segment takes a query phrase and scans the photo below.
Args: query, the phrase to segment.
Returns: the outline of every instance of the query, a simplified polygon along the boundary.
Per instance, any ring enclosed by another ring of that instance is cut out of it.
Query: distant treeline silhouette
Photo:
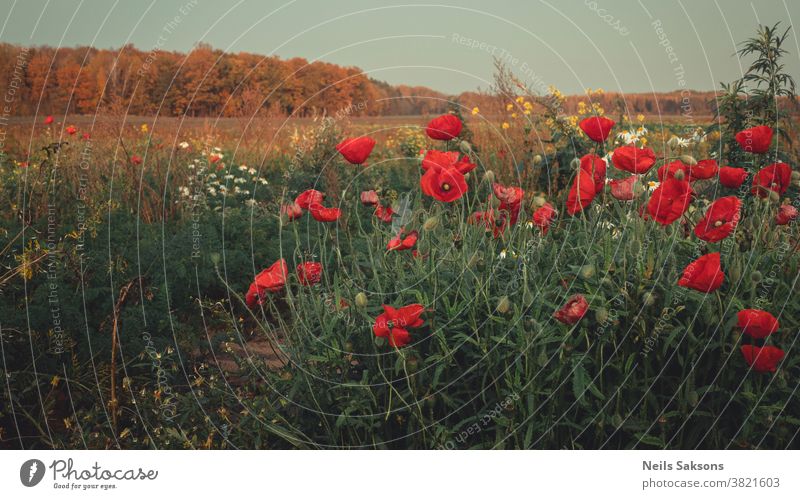
[[[454,99],[466,110],[478,105],[484,114],[502,111],[506,99],[488,93],[468,92],[453,97],[426,87],[390,84],[369,78],[359,68],[297,58],[285,59],[248,53],[227,53],[199,43],[190,53],[155,50],[147,52],[128,45],[116,50],[81,47],[74,48],[30,47],[1,43],[0,48],[0,92],[11,115],[19,116],[38,115],[89,114],[115,112],[137,115],[196,116],[219,116],[232,117],[260,115],[298,116],[327,115],[377,116],[394,115],[426,115],[444,112]],[[627,114],[710,116],[714,110],[713,92],[671,92],[667,93],[616,94],[608,93],[594,97],[610,115],[624,109]],[[569,96],[564,111],[572,114],[580,100],[588,101],[587,97]]]

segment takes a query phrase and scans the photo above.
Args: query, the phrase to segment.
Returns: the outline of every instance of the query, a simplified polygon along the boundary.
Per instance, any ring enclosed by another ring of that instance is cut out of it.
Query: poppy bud
[[[597,309],[595,313],[595,317],[596,321],[600,324],[604,324],[608,321],[609,315],[609,311],[605,308],[602,307]]]
[[[542,367],[546,366],[548,362],[548,357],[545,351],[543,350],[539,355],[537,360],[538,366]]]
[[[424,224],[423,225],[423,230],[427,231],[431,231],[435,229],[439,224],[439,218],[435,216],[432,216],[425,220]]]
[[[595,269],[594,265],[588,264],[583,266],[582,266],[580,270],[580,276],[584,279],[591,279],[595,274]]]
[[[579,160],[576,156],[570,163],[570,168],[574,170],[577,170],[580,166],[580,158]]]
[[[406,362],[406,367],[409,373],[417,372],[418,368],[418,359],[415,357],[410,357]]]
[[[539,208],[543,207],[546,203],[547,202],[545,197],[541,196],[535,196],[533,200],[533,203],[535,207]]]
[[[684,180],[685,178],[685,171],[683,170],[679,170],[674,173],[674,178],[677,180]]]
[[[643,302],[645,306],[651,306],[655,303],[656,299],[656,297],[654,293],[653,292],[649,292],[644,295]]]
[[[477,265],[480,261],[481,259],[477,252],[473,254],[472,254],[468,262],[468,267],[473,267]]]
[[[729,272],[732,282],[737,282],[740,280],[741,276],[741,266],[738,261],[735,264],[730,267]]]
[[[356,306],[360,308],[365,308],[368,304],[368,299],[365,293],[361,292],[360,292],[356,295],[355,300]]]
[[[641,251],[641,245],[639,240],[637,239],[632,239],[629,243],[630,250],[633,255],[638,255]]]
[[[496,309],[500,314],[506,314],[510,310],[511,306],[511,302],[507,296],[502,296],[498,302]]]
[[[353,348],[353,346],[352,342],[348,341],[344,343],[344,351],[347,352],[352,352]]]
[[[533,165],[535,166],[539,166],[543,161],[543,159],[541,155],[537,154],[533,157]]]
[[[689,155],[682,155],[679,157],[680,161],[689,166],[692,166],[697,165],[697,161],[693,156]]]
[[[215,253],[211,253],[210,258],[211,262],[215,265],[218,265],[220,261],[220,257],[219,253],[213,252]]]
[[[667,145],[672,148],[676,147],[678,145],[679,141],[678,137],[674,135],[672,135],[670,139],[667,141]]]
[[[459,148],[463,154],[470,154],[472,151],[472,147],[470,143],[464,140],[462,140],[459,144]]]
[[[696,391],[692,390],[687,395],[687,402],[688,402],[690,406],[695,407],[698,403],[699,399],[698,394]]]
[[[483,178],[483,180],[488,183],[493,183],[495,179],[495,175],[493,171],[492,170],[488,170],[484,173]]]
[[[758,271],[752,271],[750,275],[750,279],[752,283],[760,283],[763,277],[762,273]]]
[[[770,202],[775,203],[779,202],[780,201],[780,197],[779,193],[774,191],[770,191],[768,197]]]

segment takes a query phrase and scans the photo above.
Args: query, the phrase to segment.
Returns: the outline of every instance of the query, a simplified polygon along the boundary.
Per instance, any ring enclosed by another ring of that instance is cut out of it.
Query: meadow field
[[[3,123],[3,153],[0,163],[0,375],[0,446],[8,448],[179,448],[652,449],[797,448],[800,423],[797,286],[800,252],[797,112],[794,83],[753,66],[748,74],[774,79],[772,85],[728,86],[715,95],[715,115],[649,115],[601,105],[603,90],[590,90],[567,112],[567,97],[553,87],[545,95],[529,90],[500,69],[492,108],[454,100],[439,114],[363,116],[349,108],[298,117],[255,114],[253,118],[128,116],[124,113],[17,116]],[[780,40],[768,35],[765,51]]]

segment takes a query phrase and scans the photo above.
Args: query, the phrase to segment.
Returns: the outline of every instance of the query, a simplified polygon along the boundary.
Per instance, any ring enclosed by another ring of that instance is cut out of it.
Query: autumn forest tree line
[[[200,43],[189,53],[156,50],[147,52],[128,45],[116,50],[81,47],[70,48],[30,47],[1,43],[0,48],[0,89],[14,116],[79,114],[88,115],[116,112],[137,115],[250,117],[254,115],[269,116],[301,116],[347,114],[357,116],[426,115],[445,112],[449,102],[457,101],[467,109],[479,107],[484,114],[503,110],[504,99],[490,92],[466,92],[453,97],[422,86],[393,85],[370,78],[357,67],[345,67],[330,63],[296,58],[285,59],[248,53],[227,53]],[[624,111],[628,114],[673,115],[692,113],[701,116],[713,115],[714,92],[619,94],[609,92],[591,97],[610,113]],[[564,113],[574,113],[583,96],[570,96],[565,103]]]

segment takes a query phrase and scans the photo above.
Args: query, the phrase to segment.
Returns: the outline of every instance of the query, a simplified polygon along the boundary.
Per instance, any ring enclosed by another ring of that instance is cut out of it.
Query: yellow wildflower
[[[510,127],[509,123],[505,122],[503,122],[501,126],[502,128],[502,129],[506,130],[510,128]]]
[[[476,115],[480,112],[478,107],[477,106],[473,108],[471,112],[473,114],[471,115]]]

